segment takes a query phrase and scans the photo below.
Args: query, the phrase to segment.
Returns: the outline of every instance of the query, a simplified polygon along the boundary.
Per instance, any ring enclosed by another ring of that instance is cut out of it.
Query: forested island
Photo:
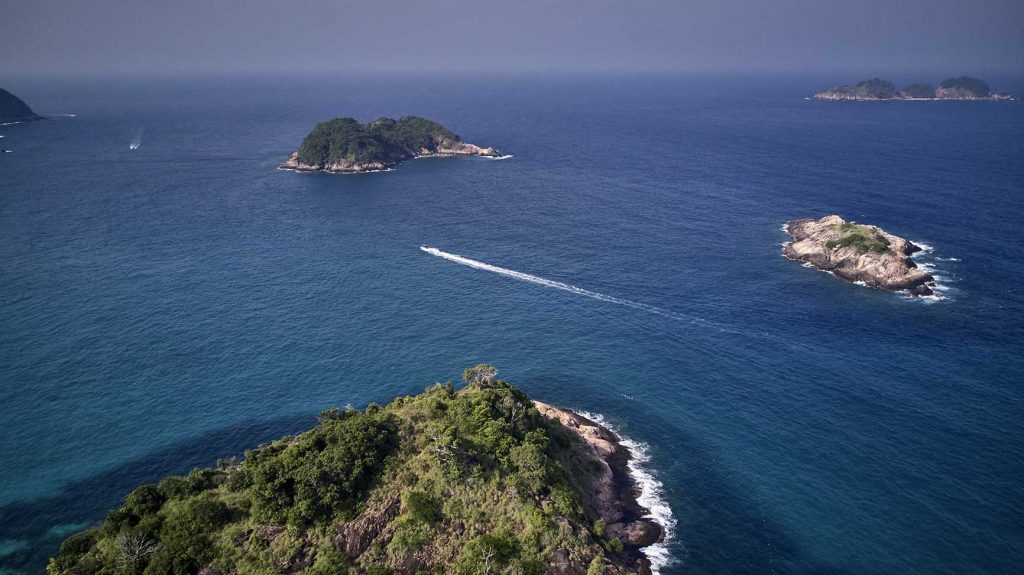
[[[877,78],[862,81],[854,86],[844,85],[818,92],[813,98],[825,100],[864,100],[868,101],[881,100],[1012,100],[1012,96],[999,92],[992,92],[987,83],[977,78],[964,76],[943,80],[937,87],[924,83],[915,83],[900,90],[890,81]]]
[[[847,222],[836,214],[817,219],[794,220],[786,223],[783,230],[794,239],[784,245],[783,253],[787,258],[804,262],[846,280],[868,286],[896,291],[906,291],[915,296],[931,295],[935,279],[931,275],[917,267],[910,255],[922,249],[903,238],[891,234],[875,226]]]
[[[458,135],[436,122],[415,116],[406,116],[399,119],[382,118],[363,124],[352,118],[339,118],[318,124],[304,139],[299,148],[282,164],[281,168],[302,171],[321,171],[339,173],[355,173],[379,171],[389,169],[409,159],[430,156],[472,156],[497,157],[501,155],[496,149],[463,142]]]
[[[660,526],[644,517],[627,465],[631,456],[613,432],[579,415],[530,400],[524,393],[497,378],[493,366],[482,364],[464,371],[464,388],[439,383],[417,396],[400,397],[385,406],[371,404],[361,411],[350,408],[322,411],[314,428],[246,452],[243,458],[136,488],[99,525],[68,538],[46,568],[48,575],[135,573],[149,575],[199,573],[203,575],[297,573],[313,575],[451,573],[463,574],[552,573],[580,575],[650,573],[650,563],[640,550],[664,537]]]
[[[0,88],[0,123],[26,122],[40,120],[44,118],[35,114],[31,108],[21,99],[5,89]]]

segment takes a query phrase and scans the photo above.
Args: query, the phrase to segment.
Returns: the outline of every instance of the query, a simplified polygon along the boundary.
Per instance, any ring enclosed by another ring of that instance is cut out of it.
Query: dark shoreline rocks
[[[848,281],[872,287],[896,291],[904,291],[916,296],[933,295],[934,277],[917,267],[910,256],[922,249],[905,239],[888,233],[878,227],[847,222],[836,214],[817,219],[794,220],[786,223],[783,230],[794,239],[784,245],[783,254],[789,259],[806,263]]]
[[[633,457],[615,433],[598,423],[567,409],[557,408],[535,400],[534,405],[543,416],[560,423],[575,434],[579,442],[572,464],[585,468],[597,469],[597,475],[590,484],[587,500],[590,512],[605,522],[608,535],[621,541],[629,561],[634,564],[640,574],[650,574],[651,562],[640,549],[662,541],[666,533],[660,524],[644,516],[650,512],[638,503],[639,487],[629,471],[628,464]]]

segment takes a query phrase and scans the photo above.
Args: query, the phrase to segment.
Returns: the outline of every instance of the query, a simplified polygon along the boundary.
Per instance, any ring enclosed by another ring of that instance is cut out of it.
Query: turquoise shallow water
[[[22,82],[8,86],[42,113],[75,113],[43,123],[1,127],[0,217],[0,570],[36,573],[65,534],[99,519],[132,485],[203,464],[305,426],[323,407],[386,400],[456,376],[466,366],[486,360],[537,399],[601,414],[628,437],[643,443],[678,524],[666,573],[1014,573],[1024,559],[1024,443],[1024,309],[1021,230],[1024,201],[1024,105],[1020,102],[820,103],[803,98],[834,78],[591,77],[394,77]],[[437,119],[470,141],[514,153],[512,160],[428,159],[409,162],[393,172],[355,176],[295,174],[274,169],[316,121],[340,115],[367,119],[406,112]],[[876,224],[934,248],[918,261],[936,266],[945,300],[928,302],[852,286],[779,257],[783,221],[829,213]],[[599,294],[603,299],[431,256],[420,245]],[[1007,79],[997,86],[1021,93],[1022,80]]]

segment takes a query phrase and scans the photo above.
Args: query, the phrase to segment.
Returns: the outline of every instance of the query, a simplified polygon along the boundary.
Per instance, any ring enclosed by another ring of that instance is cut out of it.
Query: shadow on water
[[[715,451],[703,441],[680,427],[679,423],[635,404],[620,412],[632,414],[624,421],[619,418],[618,410],[601,413],[628,438],[650,444],[652,459],[646,466],[665,486],[665,495],[677,523],[673,539],[668,545],[674,561],[662,570],[663,575],[683,573],[732,573],[748,575],[816,574],[821,573],[843,575],[848,572],[810,556],[780,522],[773,518],[751,489],[728,477],[719,462]],[[596,381],[584,381],[576,376],[549,373],[532,375],[518,380],[531,396],[545,401],[543,390],[558,389],[558,397],[591,398],[600,386]],[[608,406],[613,400],[601,399],[596,405]],[[587,404],[575,404],[578,409],[588,409]]]
[[[44,572],[47,559],[56,552],[62,540],[74,532],[101,521],[108,510],[118,505],[124,496],[138,485],[155,482],[166,475],[188,473],[192,468],[213,466],[218,458],[240,456],[244,450],[312,426],[316,421],[311,415],[260,421],[249,421],[214,431],[155,452],[95,476],[68,485],[54,496],[0,506],[0,543],[6,546],[8,552],[0,556],[0,574],[18,573],[37,574]]]

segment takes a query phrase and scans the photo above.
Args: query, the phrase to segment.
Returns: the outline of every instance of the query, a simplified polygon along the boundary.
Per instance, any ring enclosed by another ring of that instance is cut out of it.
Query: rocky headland
[[[531,400],[525,394],[497,378],[494,367],[481,364],[464,372],[465,387],[457,390],[451,383],[434,385],[418,396],[399,397],[387,405],[371,404],[361,411],[350,408],[324,410],[313,428],[246,452],[242,461],[221,461],[216,468],[197,469],[183,477],[173,476],[136,488],[99,524],[67,539],[47,567],[47,575],[94,575],[118,573],[229,575],[239,573],[334,575],[448,573],[544,573],[564,575],[650,575],[652,566],[641,549],[664,539],[663,530],[637,502],[638,486],[629,473],[630,453],[613,431],[576,413]]]
[[[280,167],[284,169],[303,171],[319,171],[335,173],[362,173],[388,170],[409,159],[436,156],[465,156],[500,157],[501,153],[493,147],[482,147],[462,141],[458,135],[436,122],[413,116],[406,116],[399,119],[381,118],[363,125],[353,118],[339,118],[318,124],[304,139],[299,148]]]
[[[935,278],[917,266],[910,256],[922,249],[904,238],[891,234],[875,226],[847,222],[838,215],[831,215],[818,219],[804,219],[787,222],[783,229],[794,239],[784,245],[783,254],[790,259],[803,262],[848,281],[872,287],[896,291],[904,291],[917,296],[932,295]]]
[[[1010,100],[1015,99],[1008,94],[992,91],[986,82],[976,78],[964,76],[944,80],[936,87],[926,83],[916,83],[899,90],[892,81],[876,78],[864,80],[853,86],[843,85],[821,91],[814,95],[814,99],[829,100],[877,101],[882,100]]]
[[[588,512],[604,521],[606,535],[620,540],[630,552],[630,559],[638,564],[640,573],[650,573],[650,561],[640,553],[640,548],[652,545],[662,540],[664,533],[662,526],[650,519],[643,518],[649,511],[638,504],[639,488],[627,467],[632,455],[615,433],[600,424],[570,410],[557,408],[535,400],[533,404],[541,415],[560,424],[573,433],[579,443],[562,464],[577,475],[589,473],[593,478],[587,483],[588,490],[584,498],[589,507]]]
[[[0,123],[4,123],[27,122],[45,119],[35,113],[23,100],[6,90],[0,88]]]

